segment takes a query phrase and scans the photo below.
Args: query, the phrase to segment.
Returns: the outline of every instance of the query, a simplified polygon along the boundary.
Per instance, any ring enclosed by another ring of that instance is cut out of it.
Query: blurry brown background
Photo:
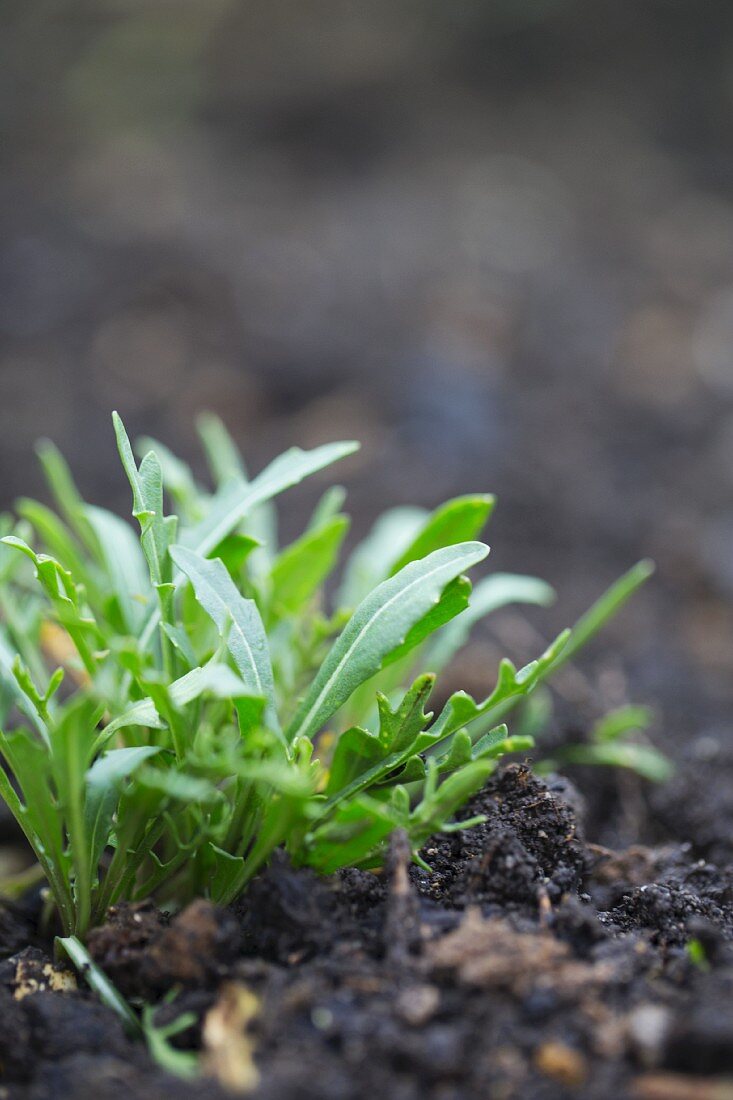
[[[729,0],[368,0],[2,0],[0,23],[0,496],[7,507],[18,493],[42,492],[31,449],[35,437],[49,434],[66,451],[88,496],[127,512],[127,495],[114,449],[108,411],[119,407],[132,433],[154,432],[195,461],[192,417],[204,406],[222,413],[255,468],[286,445],[356,435],[365,449],[345,472],[360,531],[383,506],[409,500],[432,505],[451,493],[489,489],[501,495],[491,537],[495,567],[538,571],[560,589],[559,608],[532,620],[544,634],[567,623],[606,583],[644,553],[660,562],[656,581],[588,657],[623,676],[631,696],[661,708],[656,740],[723,789],[733,821],[733,758],[729,716],[733,679],[733,9]]]

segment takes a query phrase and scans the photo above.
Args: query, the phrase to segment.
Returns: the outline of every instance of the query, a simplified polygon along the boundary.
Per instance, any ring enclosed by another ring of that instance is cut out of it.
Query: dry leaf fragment
[[[259,1011],[259,1001],[250,990],[240,983],[230,982],[222,985],[217,1001],[207,1014],[203,1026],[203,1053],[201,1061],[202,1071],[215,1077],[223,1087],[235,1094],[247,1093],[256,1087],[259,1082],[259,1074],[254,1061],[254,1046],[248,1031],[249,1025]]]
[[[582,1054],[576,1050],[559,1041],[548,1041],[540,1046],[535,1053],[534,1058],[535,1067],[543,1075],[571,1088],[580,1086],[587,1077],[587,1064]]]

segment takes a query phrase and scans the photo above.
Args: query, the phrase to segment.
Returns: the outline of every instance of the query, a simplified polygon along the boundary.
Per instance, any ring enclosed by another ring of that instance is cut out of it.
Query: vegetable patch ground
[[[156,1001],[173,985],[180,989],[174,1002],[157,1009],[153,1030],[180,1071],[190,1063],[189,1052],[198,1050],[203,1077],[188,1081],[171,1077],[150,1059],[143,1044],[128,1040],[117,1017],[72,977],[50,967],[49,944],[36,940],[34,905],[2,910],[0,992],[4,1025],[0,1039],[4,1095],[25,1100],[120,1096],[224,1097],[236,1088],[255,1098],[430,1097],[554,1097],[729,1098],[733,1089],[733,874],[692,856],[686,846],[634,847],[616,853],[584,839],[584,799],[566,778],[536,779],[523,765],[509,764],[496,775],[465,813],[487,815],[484,824],[428,843],[433,877],[409,864],[409,846],[396,835],[384,874],[348,870],[324,879],[279,859],[255,881],[245,900],[226,910],[199,901],[172,920],[148,905],[120,906],[90,940],[91,953],[128,998]]]

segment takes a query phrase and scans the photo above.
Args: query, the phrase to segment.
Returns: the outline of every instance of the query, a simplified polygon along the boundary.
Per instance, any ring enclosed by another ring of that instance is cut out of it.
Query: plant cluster
[[[472,588],[464,573],[484,560],[489,549],[477,540],[495,505],[491,495],[462,496],[431,512],[406,507],[387,512],[345,562],[337,587],[331,579],[348,529],[341,488],[326,491],[300,538],[278,550],[274,501],[283,491],[352,453],[357,444],[339,443],[284,453],[252,480],[220,421],[204,416],[199,428],[214,488],[202,489],[188,467],[161,445],[143,441],[138,462],[120,418],[114,417],[119,452],[130,485],[139,535],[120,517],[83,501],[59,452],[48,442],[38,450],[56,510],[26,498],[17,504],[17,518],[4,517],[0,565],[0,749],[8,770],[0,769],[0,792],[34,851],[64,932],[82,937],[115,901],[151,897],[172,906],[201,895],[226,904],[238,896],[277,847],[285,846],[293,861],[329,873],[345,866],[377,868],[392,830],[405,829],[415,858],[431,834],[472,824],[453,815],[485,782],[503,753],[530,748],[531,738],[510,737],[502,721],[508,710],[573,655],[647,577],[650,566],[643,562],[620,580],[579,623],[523,669],[503,660],[494,687],[479,701],[461,691],[451,695],[435,715],[426,710],[436,675],[451,661],[480,617],[509,602],[547,603],[553,592],[540,580],[508,574],[487,575]]]

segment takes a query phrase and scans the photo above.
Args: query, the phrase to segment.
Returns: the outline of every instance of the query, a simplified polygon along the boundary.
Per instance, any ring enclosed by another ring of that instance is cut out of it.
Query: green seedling
[[[709,973],[711,970],[711,966],[706,949],[700,939],[693,937],[685,945],[686,954],[692,965],[703,973]]]
[[[151,898],[172,909],[200,895],[226,905],[241,893],[277,847],[285,848],[294,862],[327,874],[343,867],[379,868],[393,830],[405,829],[415,858],[432,833],[455,828],[454,814],[484,785],[503,753],[528,750],[532,739],[508,735],[505,716],[595,634],[651,572],[647,562],[635,567],[577,625],[521,670],[505,659],[483,700],[457,691],[435,715],[427,709],[435,678],[463,646],[478,618],[510,602],[547,604],[554,594],[546,584],[531,578],[496,573],[479,580],[472,593],[466,574],[485,560],[489,548],[478,539],[495,503],[487,494],[458,497],[432,512],[403,508],[389,511],[347,560],[332,600],[323,591],[336,568],[348,528],[341,489],[327,490],[301,537],[279,548],[274,498],[355,451],[356,443],[331,443],[306,452],[294,447],[252,479],[221,422],[206,416],[199,425],[214,487],[202,488],[186,465],[159,444],[147,443],[137,457],[119,417],[114,415],[117,444],[132,493],[134,527],[108,511],[84,502],[60,453],[49,443],[39,453],[56,509],[25,499],[0,524],[0,710],[0,792],[34,852],[69,950],[119,901]]]
[[[654,715],[650,708],[629,705],[611,711],[593,726],[586,742],[562,745],[554,751],[553,758],[541,761],[537,768],[542,772],[549,772],[568,764],[603,766],[627,769],[652,782],[667,782],[674,773],[674,766],[668,758],[651,744],[640,741],[639,737],[652,723]]]

